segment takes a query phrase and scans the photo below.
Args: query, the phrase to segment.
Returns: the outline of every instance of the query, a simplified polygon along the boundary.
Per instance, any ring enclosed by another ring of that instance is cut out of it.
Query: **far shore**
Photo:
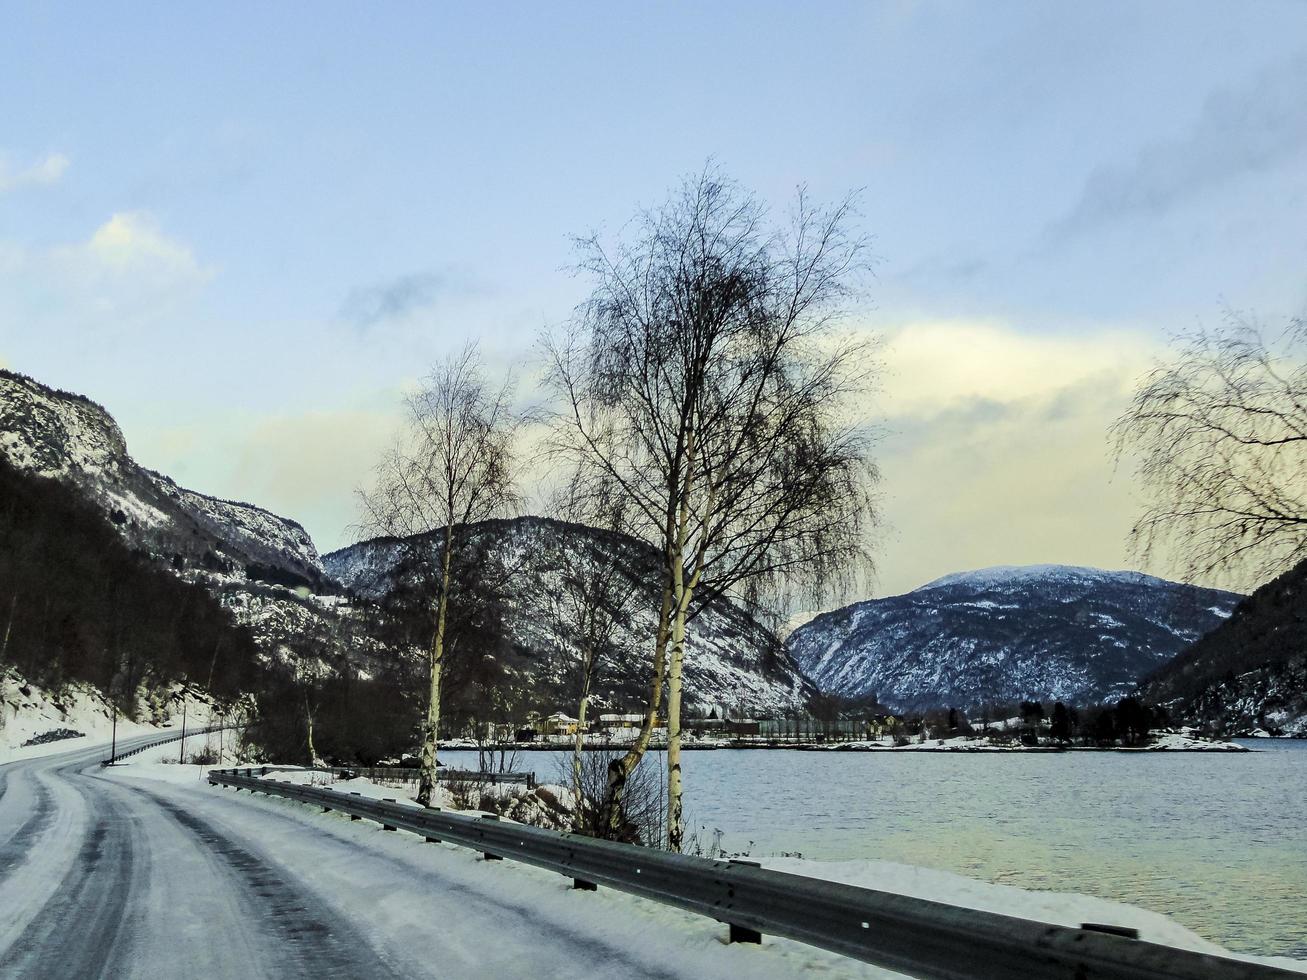
[[[1141,753],[1172,752],[1238,753],[1254,751],[1231,740],[1197,739],[1180,736],[1165,737],[1145,746],[1106,746],[998,744],[966,739],[928,740],[924,743],[914,742],[907,745],[893,745],[854,741],[804,742],[740,741],[688,741],[681,744],[682,751],[747,750],[752,751],[779,750],[821,752],[902,753],[971,753],[980,754],[1098,752]],[[481,744],[459,740],[441,743],[441,750],[458,751],[531,752],[569,752],[574,750],[574,742],[526,742]],[[590,742],[583,746],[585,751],[625,752],[632,747],[630,742]],[[649,744],[650,752],[666,752],[666,742]]]

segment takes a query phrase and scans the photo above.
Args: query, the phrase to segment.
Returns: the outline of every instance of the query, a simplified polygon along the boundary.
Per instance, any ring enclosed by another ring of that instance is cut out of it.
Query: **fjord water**
[[[1307,957],[1307,740],[1249,740],[1250,753],[866,753],[736,750],[688,752],[683,759],[688,821],[707,835],[720,828],[726,851],[762,856],[788,853],[819,860],[877,859],[925,866],[1025,888],[1081,892],[1166,913],[1196,932],[1237,952]],[[522,752],[514,769],[533,770],[542,781],[559,782],[561,753]],[[454,766],[476,766],[475,752],[445,752],[441,760]]]

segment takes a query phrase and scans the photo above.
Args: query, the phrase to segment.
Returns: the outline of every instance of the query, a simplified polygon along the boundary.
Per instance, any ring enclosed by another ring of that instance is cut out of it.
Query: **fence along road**
[[[265,793],[376,821],[388,830],[406,830],[433,842],[443,841],[475,849],[492,859],[508,858],[571,877],[578,888],[602,885],[726,922],[731,941],[758,941],[763,933],[782,936],[920,978],[947,980],[1028,980],[1034,978],[1161,980],[1303,980],[1303,974],[1229,958],[1172,948],[1087,926],[1079,930],[764,869],[750,862],[710,860],[461,814],[258,777],[250,770],[211,770],[210,784]]]

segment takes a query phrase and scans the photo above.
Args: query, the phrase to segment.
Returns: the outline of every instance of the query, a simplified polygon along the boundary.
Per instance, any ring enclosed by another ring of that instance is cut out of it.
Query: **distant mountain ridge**
[[[99,506],[133,545],[182,564],[200,565],[209,571],[259,577],[258,570],[272,570],[312,588],[323,584],[323,570],[311,538],[301,525],[254,505],[226,500],[182,488],[169,478],[139,465],[128,453],[126,441],[116,421],[102,406],[82,396],[54,390],[22,375],[0,369],[0,451],[16,469],[74,484]]]
[[[1224,621],[1240,597],[1232,593],[1171,582],[1137,572],[1055,565],[1003,566],[946,575],[904,595],[864,601],[816,617],[791,633],[786,645],[800,667],[821,690],[853,698],[875,697],[894,710],[920,710],[1037,698],[1079,703],[1116,700],[1135,689],[1137,682]]]

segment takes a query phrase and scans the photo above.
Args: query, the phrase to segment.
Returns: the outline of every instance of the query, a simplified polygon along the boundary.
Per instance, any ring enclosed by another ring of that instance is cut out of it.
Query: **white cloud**
[[[71,162],[68,157],[61,153],[53,152],[45,155],[25,168],[15,168],[4,154],[0,154],[0,193],[12,191],[25,186],[38,186],[54,184],[59,181]]]
[[[0,322],[10,321],[29,330],[40,328],[83,344],[90,335],[127,330],[147,321],[156,321],[176,310],[179,303],[194,295],[215,273],[200,263],[189,245],[165,233],[154,218],[145,212],[120,212],[112,215],[84,240],[38,249],[0,240]]]
[[[1090,379],[1142,372],[1158,345],[1137,331],[1100,329],[1067,335],[1027,334],[995,320],[929,320],[887,330],[885,359],[889,370],[884,381],[885,408],[892,415],[918,415],[945,411],[970,402],[1019,403],[1034,397],[1048,398]]]
[[[85,259],[103,271],[118,274],[148,273],[152,275],[184,279],[204,278],[206,274],[200,268],[190,247],[167,236],[149,214],[142,212],[121,212],[114,214],[94,232],[89,241],[73,248],[72,253],[80,260]]]
[[[879,555],[879,592],[897,594],[947,572],[996,564],[1054,562],[1119,567],[1130,565],[1125,538],[1137,508],[1129,476],[1114,472],[1106,429],[1125,407],[1136,380],[1147,370],[1159,346],[1142,332],[1106,329],[1067,336],[1032,336],[996,321],[935,321],[890,330],[884,357],[888,368],[881,401],[889,432],[878,449],[889,535]]]

